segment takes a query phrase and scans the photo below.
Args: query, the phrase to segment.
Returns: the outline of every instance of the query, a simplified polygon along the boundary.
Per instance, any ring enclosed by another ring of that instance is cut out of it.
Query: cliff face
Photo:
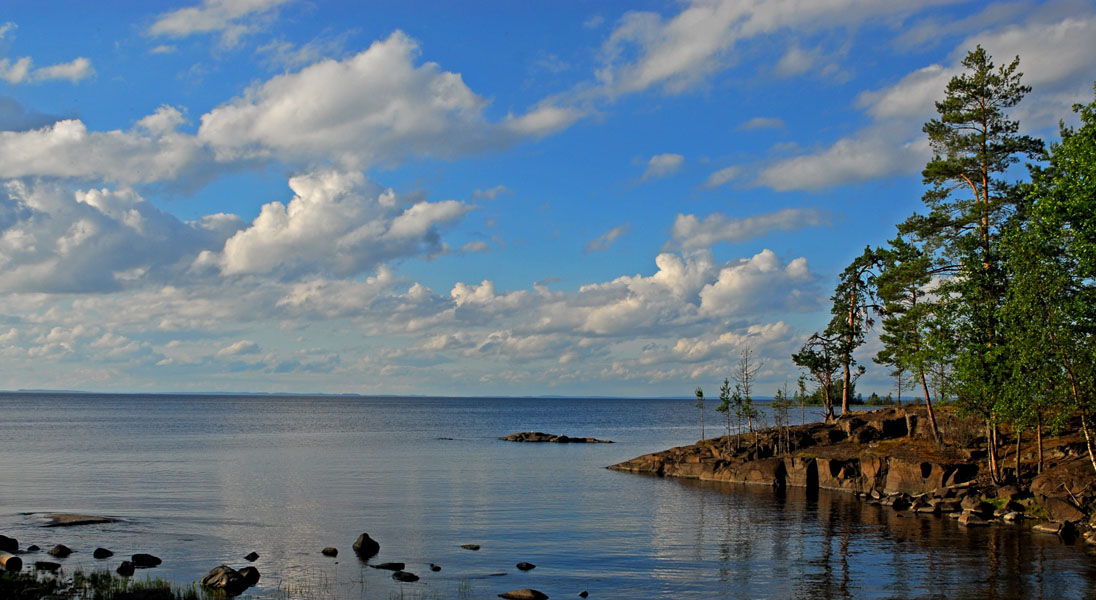
[[[975,494],[991,495],[985,470],[985,451],[978,447],[978,439],[969,440],[971,447],[932,442],[923,410],[912,406],[859,413],[832,424],[813,424],[717,438],[638,457],[609,467],[614,470],[653,475],[768,486],[834,490],[854,493],[879,502],[899,496],[943,499]],[[1079,522],[1096,498],[1096,477],[1075,439],[1067,436],[1049,439],[1043,455],[1051,457],[1040,474],[1034,473],[1034,447],[1022,454],[1021,480],[1031,485],[1020,485],[1019,496],[1032,498],[1049,519]],[[1005,465],[1016,458],[1000,457]],[[1025,467],[1031,467],[1025,478]]]

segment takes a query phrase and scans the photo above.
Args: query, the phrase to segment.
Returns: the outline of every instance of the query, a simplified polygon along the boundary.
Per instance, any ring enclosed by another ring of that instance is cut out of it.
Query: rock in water
[[[550,597],[537,590],[525,588],[525,589],[514,590],[498,595],[500,597],[509,600],[546,600]]]
[[[361,533],[353,544],[353,549],[360,559],[366,560],[374,556],[378,553],[380,548],[379,543],[371,538],[368,533]]]
[[[442,571],[440,566],[433,563],[430,563],[429,567],[431,571],[436,572]]]
[[[62,567],[59,563],[47,561],[36,561],[34,566],[36,570],[40,571],[53,572],[57,571]]]
[[[247,581],[239,572],[225,565],[221,565],[213,569],[204,576],[199,582],[201,586],[215,590],[219,590],[224,592],[229,595],[238,595],[248,587]]]
[[[480,550],[480,545],[476,544],[462,544],[460,547],[467,550],[476,551]]]
[[[0,536],[0,552],[5,552],[14,553],[18,552],[19,545],[17,539],[1,535]]]
[[[584,590],[577,595],[581,597],[582,598],[587,598],[589,595],[588,591]]]
[[[338,550],[334,547],[326,547],[321,550],[321,554],[326,555],[324,556],[334,557],[338,555]]]
[[[257,584],[260,578],[260,573],[255,567],[249,566],[241,569],[238,572],[244,579],[248,587],[251,587]]]
[[[537,566],[528,562],[522,562],[517,563],[516,567],[520,570],[524,571],[528,571],[533,569]]]
[[[160,558],[150,554],[139,553],[131,556],[131,561],[136,568],[153,568],[161,564],[163,562]]]
[[[60,558],[64,558],[68,556],[72,553],[72,550],[66,546],[62,544],[58,544],[49,550],[47,554]]]
[[[116,573],[123,576],[128,577],[133,575],[135,570],[135,565],[130,561],[122,561],[116,569]]]
[[[403,582],[414,582],[419,580],[419,577],[409,572],[398,570],[392,574],[392,578],[398,581]]]
[[[101,547],[96,549],[93,553],[93,557],[97,559],[104,559],[113,556],[113,552],[107,549]]]
[[[259,558],[259,554],[255,552],[251,552],[244,557],[247,561],[253,562]]]
[[[402,571],[405,567],[405,563],[401,562],[388,562],[375,565],[371,565],[372,568],[385,570],[396,571]]]

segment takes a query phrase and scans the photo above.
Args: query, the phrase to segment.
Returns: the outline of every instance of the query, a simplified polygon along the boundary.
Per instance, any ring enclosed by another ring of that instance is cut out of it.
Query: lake
[[[536,588],[555,598],[573,598],[586,589],[592,598],[1043,598],[1061,600],[1096,597],[1096,553],[1016,525],[966,530],[947,517],[906,517],[888,508],[867,506],[847,495],[661,479],[606,470],[609,464],[700,439],[699,417],[691,399],[407,398],[38,394],[0,393],[0,532],[46,549],[61,542],[78,551],[63,561],[65,568],[111,568],[134,552],[148,552],[164,558],[162,567],[137,573],[189,584],[217,565],[256,566],[263,578],[248,594],[264,598],[490,598],[514,588]],[[382,547],[374,562],[402,562],[422,580],[404,585],[357,561],[350,546],[360,532],[368,532]],[[614,440],[615,444],[521,444],[498,441],[498,436],[530,430]],[[120,518],[118,523],[43,529],[41,513],[82,513]],[[706,416],[708,437],[723,433],[717,412]],[[114,550],[116,557],[99,562],[90,556],[99,545]],[[334,560],[319,553],[326,545],[340,549]],[[522,560],[538,565],[526,573],[514,568]],[[242,557],[254,550],[261,558],[250,564]],[[819,418],[819,410],[808,408],[807,420]],[[468,543],[480,544],[478,552],[460,548]],[[50,558],[31,554],[24,562]]]

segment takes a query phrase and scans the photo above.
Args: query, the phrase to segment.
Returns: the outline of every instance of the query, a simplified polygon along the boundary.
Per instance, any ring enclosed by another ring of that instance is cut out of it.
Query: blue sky
[[[1025,131],[1051,140],[1074,102],[1090,101],[1096,73],[1096,2],[893,2],[865,0],[638,2],[309,2],[298,0],[209,0],[202,2],[13,3],[0,14],[0,387],[109,391],[202,391],[505,395],[688,395],[697,384],[715,389],[746,347],[761,361],[761,394],[797,377],[789,355],[825,323],[835,275],[865,247],[893,238],[895,224],[921,207],[920,170],[930,155],[921,129],[965,52],[982,43],[1000,64],[1017,55],[1032,92],[1014,112]],[[871,359],[873,339],[859,357],[869,367],[859,389],[887,393],[894,383]]]

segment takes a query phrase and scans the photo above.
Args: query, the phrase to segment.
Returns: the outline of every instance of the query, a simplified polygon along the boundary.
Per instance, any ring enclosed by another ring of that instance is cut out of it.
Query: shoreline
[[[956,519],[961,526],[972,527],[997,522],[1014,524],[1024,521],[1036,521],[1035,531],[1058,534],[1068,541],[1080,534],[1088,544],[1096,544],[1096,529],[1090,519],[1096,506],[1096,475],[1086,454],[1080,451],[1077,431],[1044,439],[1044,468],[1037,474],[1031,448],[1020,450],[1020,475],[1017,479],[1014,467],[998,485],[991,482],[984,464],[986,454],[975,437],[959,443],[969,431],[965,420],[944,409],[943,444],[932,442],[923,407],[908,407],[853,412],[830,423],[811,423],[705,439],[695,443],[640,456],[606,467],[613,470],[654,476],[783,488],[846,492],[866,502],[924,515],[945,515]],[[1000,464],[1015,464],[1015,445],[999,458]]]

